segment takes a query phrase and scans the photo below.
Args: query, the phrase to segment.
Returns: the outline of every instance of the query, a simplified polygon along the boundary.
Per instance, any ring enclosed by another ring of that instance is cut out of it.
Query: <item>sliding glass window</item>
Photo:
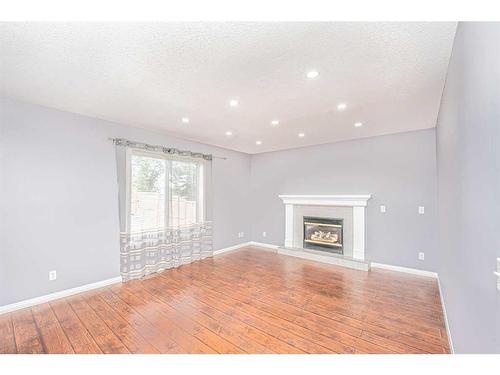
[[[128,157],[127,170],[129,195],[128,209],[129,214],[128,219],[129,231],[134,232],[170,227],[175,227],[204,222],[204,177],[203,162],[196,160],[171,157],[159,154],[136,150],[130,150]]]

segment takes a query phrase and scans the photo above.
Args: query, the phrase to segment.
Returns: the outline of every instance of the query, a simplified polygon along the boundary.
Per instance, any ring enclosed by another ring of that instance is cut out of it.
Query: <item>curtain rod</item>
[[[185,150],[181,150],[176,148],[172,148],[159,145],[153,145],[145,143],[132,141],[122,138],[111,138],[111,137],[107,139],[115,143],[113,144],[139,148],[147,150],[156,151],[160,151],[172,155],[189,156],[202,158],[206,160],[218,159],[227,160],[226,157],[217,156],[210,154],[206,154]]]

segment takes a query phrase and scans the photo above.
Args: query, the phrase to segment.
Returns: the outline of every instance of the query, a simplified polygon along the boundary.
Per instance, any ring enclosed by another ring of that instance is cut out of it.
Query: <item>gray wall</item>
[[[438,187],[439,207],[439,246],[441,258],[439,274],[455,351],[461,353],[500,352],[500,292],[496,291],[496,281],[492,272],[496,266],[495,258],[500,256],[500,230],[499,225],[500,201],[500,23],[460,23],[457,30],[437,126]]]
[[[284,237],[284,207],[277,194],[303,194],[373,193],[368,210],[368,257],[375,261],[398,265],[434,270],[436,262],[434,228],[436,219],[435,158],[434,129],[252,156],[183,140],[168,136],[87,117],[1,98],[0,99],[0,306],[49,293],[98,281],[119,275],[118,225],[116,171],[113,145],[108,141],[107,137],[124,137],[135,140],[169,145],[228,157],[226,161],[215,159],[213,169],[213,184],[214,248],[219,249],[250,240],[282,244]],[[58,280],[48,282],[48,270],[58,270]],[[427,254],[424,262],[416,260],[419,249]],[[417,214],[417,205],[426,205],[426,215]],[[377,207],[381,204],[387,205],[387,214],[380,214]],[[335,167],[335,174],[324,172],[326,165]],[[245,239],[236,238],[239,231],[245,232]],[[266,231],[268,236],[263,239],[261,231]]]
[[[119,263],[117,189],[114,147],[107,137],[124,137],[135,140],[166,145],[225,156],[227,160],[213,160],[213,194],[214,246],[216,250],[248,240],[250,230],[249,201],[250,155],[182,140],[160,134],[82,116],[0,98],[0,306],[38,296],[114,277],[119,275]],[[48,281],[48,270],[57,270],[57,281]],[[246,239],[236,238],[239,231],[245,232]]]
[[[278,194],[354,194],[371,193],[373,197],[367,208],[367,257],[372,261],[427,270],[436,270],[438,259],[436,251],[436,236],[437,210],[435,129],[425,130],[276,152],[253,155],[251,168],[253,221],[252,240],[280,245],[284,244],[284,206]],[[419,261],[416,254],[420,251],[425,252],[425,261]],[[379,210],[379,205],[387,205],[387,212],[383,215]],[[425,215],[418,215],[419,205],[425,206]],[[261,236],[265,230],[267,237]]]

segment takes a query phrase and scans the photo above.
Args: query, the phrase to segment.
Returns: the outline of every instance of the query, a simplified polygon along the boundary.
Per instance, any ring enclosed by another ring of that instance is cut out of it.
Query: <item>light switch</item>
[[[385,205],[381,205],[380,207],[380,211],[381,213],[385,213],[386,211],[386,206]]]
[[[493,273],[497,276],[497,290],[500,291],[500,258],[497,258],[497,271]]]
[[[425,207],[423,206],[419,206],[418,209],[418,213],[420,214],[424,214],[425,212]]]

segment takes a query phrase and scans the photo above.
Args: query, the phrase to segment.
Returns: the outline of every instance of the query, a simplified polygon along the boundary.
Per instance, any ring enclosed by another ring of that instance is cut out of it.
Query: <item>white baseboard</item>
[[[46,295],[30,299],[7,305],[0,306],[0,314],[2,314],[14,311],[44,303],[54,300],[66,297],[87,291],[107,286],[113,284],[121,282],[122,280],[121,276],[120,276],[100,281],[95,283],[87,284],[82,286],[64,290]]]
[[[253,241],[251,241],[249,242],[250,246],[254,246],[262,248],[263,250],[265,249],[269,249],[276,250],[280,247],[277,245],[275,245],[264,243]]]
[[[213,255],[216,256],[224,253],[238,250],[245,247],[252,246],[258,247],[262,250],[267,250],[267,249],[271,250],[275,250],[280,246],[270,244],[257,242],[253,241],[248,241],[250,242],[246,242],[242,243],[229,247],[217,250],[214,251]]]
[[[227,252],[234,251],[247,246],[250,246],[251,242],[244,242],[230,247],[222,248],[224,249],[215,250],[213,253],[214,256],[216,256]]]
[[[452,338],[448,321],[446,309],[444,301],[443,293],[441,287],[441,285],[439,277],[437,277],[438,285],[443,312],[447,334],[449,346],[451,354],[454,354],[454,350]]]
[[[434,278],[438,278],[438,276],[436,272],[434,272],[422,270],[410,268],[385,264],[381,263],[371,262],[371,267],[373,268],[377,268],[390,270],[400,272],[416,275]]]

